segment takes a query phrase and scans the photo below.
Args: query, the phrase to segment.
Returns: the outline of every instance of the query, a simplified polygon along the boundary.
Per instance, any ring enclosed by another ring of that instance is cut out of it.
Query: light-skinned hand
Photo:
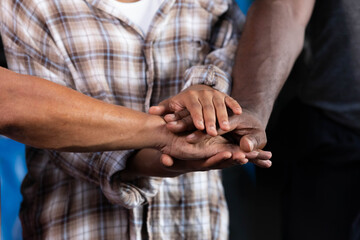
[[[241,114],[242,110],[239,104],[234,99],[229,96],[206,85],[194,85],[181,92],[175,96],[161,102],[160,102],[158,106],[154,106],[149,109],[149,113],[154,115],[177,114],[186,109],[190,113],[193,124],[192,126],[199,130],[205,130],[211,136],[217,136],[217,122],[221,130],[226,131],[230,129],[228,118],[228,114],[227,107],[236,115]],[[176,125],[176,122],[171,123]]]

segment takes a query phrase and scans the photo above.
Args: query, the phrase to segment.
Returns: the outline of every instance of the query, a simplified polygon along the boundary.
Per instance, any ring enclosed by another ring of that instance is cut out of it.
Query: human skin
[[[310,18],[315,4],[315,0],[256,0],[249,10],[243,33],[238,46],[236,61],[233,70],[233,86],[231,96],[239,102],[243,109],[243,114],[240,116],[233,116],[231,120],[231,130],[235,134],[241,137],[240,144],[241,149],[245,151],[250,151],[254,149],[264,147],[266,143],[266,137],[265,130],[276,99],[292,68],[304,45],[305,30]]]
[[[220,152],[206,159],[200,159],[185,160],[175,159],[169,155],[163,154],[159,151],[155,149],[142,149],[138,152],[132,158],[127,161],[126,169],[120,173],[122,180],[130,180],[137,177],[142,176],[175,177],[185,173],[197,171],[204,171],[227,168],[232,166],[245,164],[244,159],[244,155],[240,158],[235,158],[234,153],[240,153],[238,148],[237,150],[235,145],[231,144],[231,148],[235,149],[233,153],[228,151],[224,152]],[[228,141],[220,136],[218,136],[216,141],[226,142]],[[144,159],[148,159],[145,162]]]
[[[92,98],[70,89],[37,77],[18,74],[0,67],[0,134],[34,147],[64,151],[85,152],[133,149],[152,148],[151,152],[158,151],[153,155],[160,156],[166,160],[169,154],[176,158],[185,160],[194,159],[199,160],[193,165],[186,163],[186,168],[181,171],[186,173],[185,169],[200,170],[205,168],[216,167],[225,159],[232,158],[234,152],[241,152],[239,149],[220,138],[196,144],[190,144],[186,142],[186,136],[173,134],[166,127],[166,123],[162,117],[151,115],[126,108],[106,103]],[[156,172],[155,166],[160,162],[159,157],[145,165],[147,173],[151,175],[149,163],[154,164],[152,169]],[[239,159],[244,158],[243,153],[237,153],[237,159],[232,160],[231,164],[236,164]],[[141,172],[145,171],[141,167],[137,169]]]
[[[231,131],[226,131],[219,128],[218,131],[218,135],[222,135],[226,134],[225,137],[233,143],[239,143],[238,146],[242,146],[241,151],[242,154],[245,153],[245,158],[239,155],[239,158],[241,158],[241,164],[245,164],[249,161],[260,167],[266,168],[270,167],[273,163],[269,160],[272,156],[271,152],[260,150],[265,146],[258,146],[258,148],[254,148],[254,146],[248,146],[253,143],[242,137],[244,135],[250,132],[253,134],[261,133],[262,129],[256,128],[256,124],[259,124],[259,120],[255,119],[245,110],[238,118],[233,116],[229,118],[229,124],[231,127]],[[171,131],[175,133],[180,133],[184,131],[188,131],[190,129],[196,129],[192,122],[192,118],[190,114],[187,110],[185,110],[178,113],[166,115],[164,118],[167,122],[167,128]],[[206,140],[211,139],[211,136],[202,131],[195,131],[186,137],[186,141],[194,144],[199,143]],[[237,153],[233,154],[233,158],[237,158]]]
[[[31,76],[23,75],[1,68],[0,81],[0,103],[0,133],[13,139],[34,147],[65,151],[101,151],[127,149],[133,149],[145,147],[160,147],[166,140],[162,133],[154,142],[153,136],[161,131],[164,121],[160,118],[119,106],[111,105],[84,95],[78,92],[43,79]]]
[[[226,94],[216,90],[209,86],[203,85],[194,85],[181,92],[175,96],[165,100],[159,103],[158,106],[154,106],[149,109],[149,114],[160,115],[164,115],[168,113],[179,113],[185,110],[191,118],[189,124],[185,124],[194,127],[186,130],[194,130],[195,128],[199,130],[204,130],[211,136],[216,136],[217,134],[216,123],[218,123],[221,130],[228,131],[230,128],[228,117],[227,106],[235,115],[240,115],[242,112],[240,105],[232,98]]]
[[[231,95],[242,107],[242,115],[234,115],[229,118],[230,126],[230,130],[219,129],[219,134],[231,132],[232,137],[239,141],[240,147],[243,151],[248,152],[257,151],[265,146],[267,141],[265,130],[275,101],[295,62],[303,47],[306,27],[313,11],[315,0],[255,0],[249,10],[243,32],[239,42],[235,64],[233,68],[233,86]],[[168,127],[171,131],[176,132],[191,128],[188,114],[183,113],[182,116],[170,115],[165,117],[168,123]],[[189,142],[194,143],[201,141],[207,137],[201,132],[196,132],[187,137]],[[181,120],[183,122],[176,124],[170,122]]]
[[[221,116],[211,118],[211,119],[215,133],[212,137],[207,128],[206,131],[200,131],[204,129],[196,125],[197,120],[203,121],[201,114],[193,114],[196,110],[192,101],[202,97],[210,99],[210,102],[216,102],[213,100],[216,94],[206,93],[203,92],[214,91],[213,89],[207,86],[198,85],[193,87],[190,91],[185,91],[160,103],[159,106],[154,106],[150,108],[149,113],[159,115],[163,115],[169,112],[174,112],[171,114],[167,114],[164,118],[167,123],[167,128],[172,132],[176,134],[186,134],[188,132],[194,132],[185,138],[188,143],[194,144],[198,144],[202,142],[212,141],[218,134],[215,128],[217,122],[228,121],[228,114],[226,109],[223,108],[225,117]],[[271,153],[258,149],[247,152],[242,151],[233,151],[232,158],[237,160],[239,164],[246,164],[249,160],[258,166],[267,168],[271,166]],[[164,159],[162,159],[164,165],[168,166],[179,165],[178,160],[168,156]],[[226,128],[221,128],[221,124],[219,124],[219,134],[221,135],[228,132],[230,129],[230,124],[233,124],[233,119],[227,124]],[[224,93],[221,100],[224,104],[226,96]],[[200,112],[206,112],[200,106]],[[198,90],[194,94],[192,90]],[[241,115],[241,110],[237,114]],[[235,106],[231,109],[236,109]],[[233,140],[238,141],[238,138]],[[238,146],[238,144],[231,143]],[[171,106],[177,106],[175,108]]]

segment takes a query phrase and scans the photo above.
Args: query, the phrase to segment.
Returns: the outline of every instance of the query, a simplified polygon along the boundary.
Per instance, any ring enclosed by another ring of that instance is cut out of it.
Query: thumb
[[[240,141],[240,149],[246,152],[251,152],[255,150],[256,149],[261,149],[265,146],[267,141],[265,132],[260,130],[243,136]]]
[[[156,115],[157,115],[161,116],[171,112],[169,105],[169,101],[168,99],[159,103],[158,106],[154,106],[150,107],[149,112],[149,114]]]

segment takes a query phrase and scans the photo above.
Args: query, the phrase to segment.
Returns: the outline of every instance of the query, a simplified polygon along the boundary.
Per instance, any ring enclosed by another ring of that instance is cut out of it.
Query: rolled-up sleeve
[[[219,19],[211,31],[211,50],[207,55],[203,64],[201,65],[193,66],[185,71],[185,83],[183,87],[183,90],[193,85],[200,84],[204,84],[210,86],[219,91],[229,94],[231,90],[231,73],[234,62],[234,52],[236,52],[237,46],[245,20],[245,16],[234,2],[229,3],[228,7],[219,12],[214,10],[214,15],[220,14],[217,16],[213,16]]]
[[[121,205],[127,208],[133,208],[138,207],[147,203],[149,198],[151,198],[155,196],[162,181],[161,178],[140,177],[133,180],[125,182],[120,179],[115,177],[118,173],[125,169],[127,159],[131,158],[135,150],[129,150],[125,151],[100,152],[96,153],[68,153],[52,151],[49,151],[55,161],[55,164],[72,176],[81,179],[88,181],[100,186],[103,193],[110,202]]]
[[[45,26],[46,24],[41,20],[41,16],[36,14],[35,6],[34,12],[22,12],[21,7],[17,10],[19,14],[13,14],[16,7],[5,1],[1,5],[1,34],[3,41],[8,65],[9,69],[22,74],[26,74],[40,77],[65,86],[75,89],[74,76],[69,68],[69,59],[65,59],[61,53],[61,51],[54,41],[53,38]],[[47,150],[51,160],[66,173],[73,177],[90,182],[100,186],[104,195],[113,203],[119,204],[127,208],[134,208],[146,203],[148,198],[155,195],[161,180],[156,178],[141,178],[137,179],[132,182],[122,182],[113,180],[113,176],[125,168],[127,159],[132,156],[135,150],[91,153],[67,153]],[[28,24],[31,20],[32,24]]]

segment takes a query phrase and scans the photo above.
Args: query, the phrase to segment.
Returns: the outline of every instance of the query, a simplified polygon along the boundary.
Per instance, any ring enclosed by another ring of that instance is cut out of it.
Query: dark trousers
[[[280,115],[279,121],[274,128],[269,139],[270,147],[273,152],[273,158],[274,164],[280,163],[284,166],[283,225],[284,239],[289,240],[348,240],[360,240],[360,135],[349,128],[336,123],[330,119],[322,112],[315,108],[307,106],[297,101]]]

